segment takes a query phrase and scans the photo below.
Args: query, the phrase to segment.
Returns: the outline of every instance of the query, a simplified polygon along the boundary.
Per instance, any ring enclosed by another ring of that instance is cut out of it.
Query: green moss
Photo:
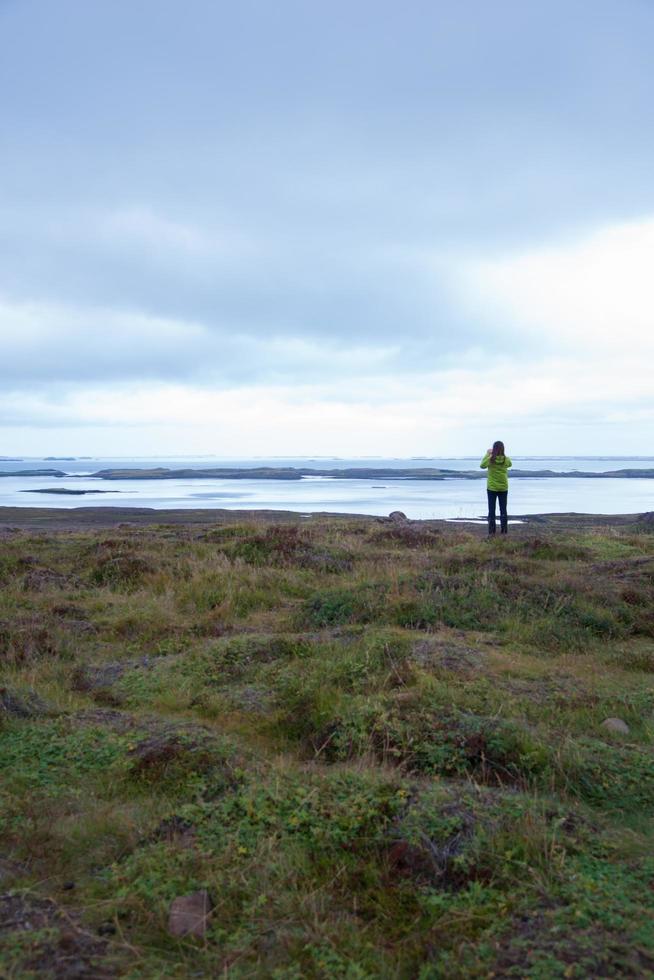
[[[103,727],[91,725],[75,726],[66,718],[60,719],[13,723],[0,732],[0,764],[5,792],[17,793],[38,788],[52,796],[66,794],[72,787],[82,785],[93,775],[103,779],[110,772],[117,778],[126,771],[125,751],[129,739]]]
[[[619,746],[586,737],[579,737],[573,745],[567,745],[561,757],[561,776],[568,791],[603,809],[654,814],[654,756],[649,748],[637,746]]]
[[[370,623],[382,615],[387,588],[383,583],[369,583],[350,588],[330,589],[320,591],[311,596],[305,604],[301,622],[308,627],[320,628],[351,623]]]

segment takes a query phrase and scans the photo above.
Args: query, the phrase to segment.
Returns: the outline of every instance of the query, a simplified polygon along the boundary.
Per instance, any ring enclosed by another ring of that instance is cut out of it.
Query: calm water
[[[66,471],[67,477],[7,477],[0,479],[0,506],[73,508],[83,506],[133,506],[155,508],[281,509],[307,513],[321,511],[385,515],[394,510],[402,510],[411,518],[467,518],[483,516],[485,505],[485,482],[454,479],[438,482],[386,478],[381,480],[342,480],[330,478],[308,478],[295,482],[280,481],[199,479],[151,481],[106,481],[90,478],[87,474],[105,468],[150,468],[158,466],[173,468],[233,466],[248,468],[263,466],[289,466],[325,469],[364,467],[405,468],[412,466],[478,470],[479,457],[391,459],[371,458],[347,459],[317,457],[289,458],[226,459],[217,457],[132,458],[45,459],[24,458],[19,461],[0,460],[0,471],[11,472],[21,469],[48,468]],[[654,480],[647,479],[519,478],[510,484],[509,512],[515,515],[546,512],[633,513],[654,510]],[[654,457],[513,457],[514,467],[521,469],[600,472],[628,468],[654,469]],[[109,493],[78,497],[25,493],[21,491],[48,487],[66,487],[72,489],[103,489]]]

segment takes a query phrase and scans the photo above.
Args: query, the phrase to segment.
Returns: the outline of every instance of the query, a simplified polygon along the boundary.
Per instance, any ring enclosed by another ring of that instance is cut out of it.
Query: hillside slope
[[[261,977],[282,978],[654,977],[654,536],[649,525],[522,533],[489,542],[462,529],[355,519],[315,519],[302,525],[296,520],[217,525],[182,524],[57,532],[4,531],[0,556],[0,900],[1,974],[10,977]],[[178,899],[195,894],[207,918],[185,919]]]

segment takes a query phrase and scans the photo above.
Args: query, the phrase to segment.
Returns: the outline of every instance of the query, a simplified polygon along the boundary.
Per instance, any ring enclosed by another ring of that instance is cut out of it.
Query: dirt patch
[[[189,731],[170,729],[152,734],[138,742],[128,753],[131,763],[131,770],[134,775],[147,776],[159,776],[170,770],[173,763],[182,763],[185,769],[197,771],[207,769],[212,763],[214,758],[210,744],[206,738],[198,737]]]
[[[639,556],[630,558],[615,560],[607,560],[594,563],[588,566],[588,571],[592,573],[598,573],[604,576],[608,574],[620,578],[629,577],[634,573],[644,573],[647,577],[654,576],[654,556]]]
[[[0,936],[8,939],[11,935],[16,952],[13,964],[15,977],[27,973],[64,980],[108,980],[119,975],[116,966],[106,962],[107,942],[82,928],[76,913],[65,910],[49,899],[41,898],[27,894],[5,894],[0,896]],[[45,936],[37,935],[46,930]]]
[[[0,647],[3,651],[5,662],[17,664],[43,658],[53,658],[58,656],[60,649],[60,636],[51,628],[50,624],[39,617],[19,616],[10,620],[0,620]]]
[[[493,965],[492,976],[529,976],[640,977],[651,976],[654,969],[654,959],[641,948],[627,946],[622,938],[594,926],[584,928],[574,927],[562,928],[555,920],[556,909],[552,907],[513,917],[503,937],[496,943],[497,957]]]
[[[275,698],[272,691],[257,685],[245,685],[240,687],[228,688],[221,692],[229,706],[241,712],[253,714],[265,714],[273,706]]]
[[[24,590],[34,592],[43,592],[53,590],[75,589],[80,587],[81,583],[79,579],[74,576],[64,574],[53,569],[45,567],[33,567],[24,575],[22,585]]]
[[[119,660],[111,663],[103,664],[97,667],[87,664],[77,667],[73,675],[73,688],[77,691],[93,692],[100,691],[112,686],[125,674],[131,670],[151,670],[159,660],[155,658],[145,656],[135,660]]]
[[[35,691],[31,690],[19,692],[7,687],[0,687],[0,718],[5,717],[31,718],[51,715],[55,711]]]
[[[73,673],[71,684],[74,690],[89,694],[96,700],[102,703],[118,706],[123,703],[123,697],[117,692],[113,691],[113,687],[126,673],[136,670],[150,670],[160,663],[177,659],[176,654],[163,657],[150,657],[146,656],[135,660],[112,662],[99,665],[80,665]]]
[[[137,773],[143,773],[165,768],[169,763],[183,755],[191,753],[197,749],[197,744],[191,741],[185,742],[177,735],[173,733],[162,733],[153,735],[140,741],[137,745],[130,749],[128,754],[132,760],[133,771]]]
[[[185,723],[176,724],[164,721],[156,716],[137,717],[118,711],[96,711],[83,713],[73,716],[75,721],[90,724],[106,726],[122,734],[130,734],[131,745],[127,752],[132,777],[150,780],[183,777],[193,772],[210,773],[212,781],[224,788],[237,784],[236,772],[243,766],[243,759],[234,755],[231,745],[223,742],[204,726]]]
[[[53,615],[65,619],[84,620],[86,617],[86,610],[82,607],[73,603],[68,603],[64,602],[53,606],[52,611]]]
[[[69,619],[60,627],[68,634],[74,634],[78,636],[90,635],[94,635],[98,633],[98,630],[96,626],[87,620],[83,619],[79,620],[73,619]]]
[[[441,529],[426,527],[419,522],[406,522],[383,527],[371,533],[369,540],[375,544],[398,544],[407,548],[416,548],[435,547],[442,541],[443,533]]]
[[[62,603],[51,607],[52,615],[57,618],[59,628],[67,634],[84,635],[98,634],[98,627],[88,620],[86,612],[82,607],[72,603]]]
[[[168,722],[156,716],[144,715],[137,716],[123,711],[101,708],[67,715],[71,724],[107,728],[119,735],[129,735],[130,746],[127,751],[130,775],[134,778],[155,781],[159,780],[184,778],[193,772],[207,774],[212,786],[221,792],[238,784],[239,774],[246,764],[244,756],[235,750],[231,742],[199,724]]]
[[[600,702],[599,696],[586,688],[576,677],[562,675],[558,677],[526,678],[513,677],[499,681],[503,689],[518,697],[536,704],[544,704],[548,703],[568,707],[590,707]]]
[[[475,822],[472,813],[459,807],[451,806],[444,809],[442,816],[456,818],[457,830],[442,840],[434,840],[424,833],[419,834],[419,840],[410,842],[401,838],[392,841],[387,852],[388,867],[391,877],[405,877],[425,886],[444,888],[456,888],[468,883],[468,878],[456,870],[456,857],[462,853],[467,843],[473,837]]]
[[[420,640],[413,644],[411,652],[411,660],[418,666],[424,669],[440,669],[463,674],[469,674],[481,668],[487,656],[487,652],[477,648],[454,643],[450,640],[429,637]]]
[[[118,710],[100,709],[94,709],[75,713],[68,717],[76,724],[102,727],[106,727],[117,733],[122,734],[142,726],[145,722],[137,720],[133,715]]]
[[[196,827],[190,822],[176,814],[162,820],[152,833],[142,842],[143,844],[165,842],[181,848],[189,848],[194,846],[196,839]]]

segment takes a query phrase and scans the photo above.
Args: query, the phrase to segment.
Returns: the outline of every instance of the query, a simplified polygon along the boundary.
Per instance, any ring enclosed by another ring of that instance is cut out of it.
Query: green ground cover
[[[3,977],[158,977],[301,978],[654,977],[654,534],[634,528],[534,534],[529,528],[490,543],[467,531],[379,521],[315,519],[304,524],[252,522],[222,527],[119,527],[111,531],[4,534],[0,555],[0,972]],[[172,901],[205,889],[211,906],[203,937],[174,937],[168,927]],[[613,732],[602,723],[618,717],[627,728]]]

